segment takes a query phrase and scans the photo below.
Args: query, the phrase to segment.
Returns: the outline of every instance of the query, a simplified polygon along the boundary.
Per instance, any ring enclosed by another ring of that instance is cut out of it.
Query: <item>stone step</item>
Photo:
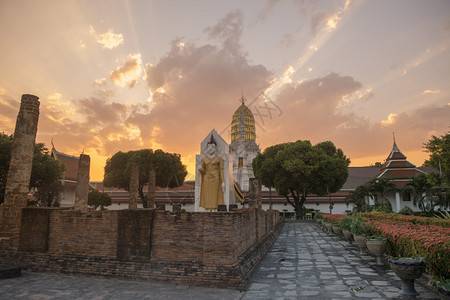
[[[17,277],[21,276],[21,267],[19,266],[1,265],[0,266],[0,279],[4,279]]]

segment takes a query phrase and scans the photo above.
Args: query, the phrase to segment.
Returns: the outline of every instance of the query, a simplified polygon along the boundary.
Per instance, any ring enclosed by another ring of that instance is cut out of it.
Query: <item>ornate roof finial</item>
[[[394,145],[396,145],[395,134],[395,132],[393,132],[393,141]]]
[[[241,91],[241,95],[240,102],[244,105],[246,100],[248,100],[244,97],[243,92],[243,88]]]

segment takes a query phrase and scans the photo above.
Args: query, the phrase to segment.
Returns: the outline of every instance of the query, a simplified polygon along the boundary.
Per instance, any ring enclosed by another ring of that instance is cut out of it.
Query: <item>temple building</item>
[[[427,167],[417,167],[408,161],[406,156],[400,151],[394,138],[393,146],[383,166],[348,167],[348,179],[341,189],[337,192],[326,196],[308,195],[305,204],[306,208],[334,214],[342,214],[353,209],[353,204],[347,204],[346,199],[357,187],[377,178],[386,178],[400,188],[406,185],[409,180],[421,174],[437,171],[433,168]],[[231,126],[231,142],[228,149],[230,157],[230,170],[232,164],[232,175],[231,182],[234,178],[235,197],[234,202],[241,207],[247,207],[246,197],[249,189],[249,179],[254,177],[252,165],[253,160],[261,150],[256,141],[255,119],[251,111],[245,104],[246,99],[242,96],[240,100],[241,104],[233,114]],[[155,197],[156,204],[164,205],[168,211],[174,205],[181,205],[181,209],[188,211],[195,211],[195,194],[196,190],[194,181],[185,181],[181,186],[174,188],[156,188]],[[78,166],[78,158],[59,152],[53,147],[52,156],[62,162],[66,168],[64,180],[65,191],[61,196],[61,206],[73,206],[74,200],[74,189],[76,185],[76,177]],[[90,187],[109,194],[112,199],[112,205],[107,209],[128,209],[129,192],[121,189],[104,187],[102,182],[91,182]],[[288,204],[285,197],[277,194],[275,190],[270,190],[263,186],[262,191],[262,209],[270,208],[289,213],[294,211],[292,206]],[[411,195],[397,191],[388,191],[385,196],[391,204],[393,211],[397,212],[406,206],[415,211],[420,210],[412,204]],[[367,204],[374,204],[374,199],[367,197]],[[140,200],[137,207],[142,207]],[[143,191],[148,191],[146,186]]]
[[[253,159],[261,152],[260,148],[256,143],[256,134],[254,117],[250,109],[245,104],[246,99],[242,95],[241,100],[241,104],[233,115],[231,125],[231,143],[229,147],[229,152],[233,159],[233,177],[240,190],[246,192],[249,190],[249,179],[254,177],[252,166]]]
[[[394,142],[393,147],[386,161],[375,178],[382,178],[389,179],[390,182],[395,184],[399,188],[403,187],[413,178],[419,176],[419,175],[437,171],[430,167],[422,167],[418,168],[413,164],[408,161],[406,156],[399,150],[394,137]],[[414,210],[416,209],[412,206],[411,195],[409,194],[402,193],[398,190],[392,191],[387,195],[394,212],[398,212],[403,207],[407,206]]]
[[[59,195],[59,202],[62,207],[72,207],[75,202],[75,193],[77,182],[78,171],[79,163],[79,157],[74,156],[70,155],[57,151],[52,141],[51,157],[59,161],[64,165],[64,170],[62,182],[63,186],[63,191]],[[94,188],[90,183],[89,190],[93,190]]]

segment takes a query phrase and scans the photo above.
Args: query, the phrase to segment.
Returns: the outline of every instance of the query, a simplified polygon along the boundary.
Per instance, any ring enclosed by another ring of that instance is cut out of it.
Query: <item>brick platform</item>
[[[282,225],[277,211],[264,211],[257,209],[243,209],[231,212],[194,213],[182,212],[173,213],[151,209],[124,210],[118,211],[95,211],[88,213],[71,210],[36,208],[23,209],[19,252],[0,247],[0,263],[9,262],[38,271],[107,276],[121,278],[159,280],[194,285],[243,289],[255,267],[271,246],[277,237]]]

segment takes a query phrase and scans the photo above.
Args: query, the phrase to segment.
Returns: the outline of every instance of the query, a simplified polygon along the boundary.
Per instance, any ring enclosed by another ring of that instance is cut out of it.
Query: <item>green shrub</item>
[[[371,219],[386,219],[395,221],[408,222],[413,224],[428,225],[435,225],[440,226],[446,228],[450,228],[450,219],[444,219],[425,217],[416,216],[412,216],[396,214],[371,213],[363,213],[362,216]]]
[[[410,207],[406,206],[402,208],[398,213],[404,215],[414,215],[414,212]]]
[[[428,214],[425,212],[414,212],[414,216],[424,217],[428,217]]]
[[[345,217],[340,219],[339,220],[339,224],[340,228],[350,231],[353,220],[352,219],[354,218],[349,217]]]
[[[352,220],[350,227],[350,232],[353,234],[357,235],[361,235],[370,234],[371,232],[371,228],[368,226],[367,225],[365,221],[362,217],[353,217]]]

